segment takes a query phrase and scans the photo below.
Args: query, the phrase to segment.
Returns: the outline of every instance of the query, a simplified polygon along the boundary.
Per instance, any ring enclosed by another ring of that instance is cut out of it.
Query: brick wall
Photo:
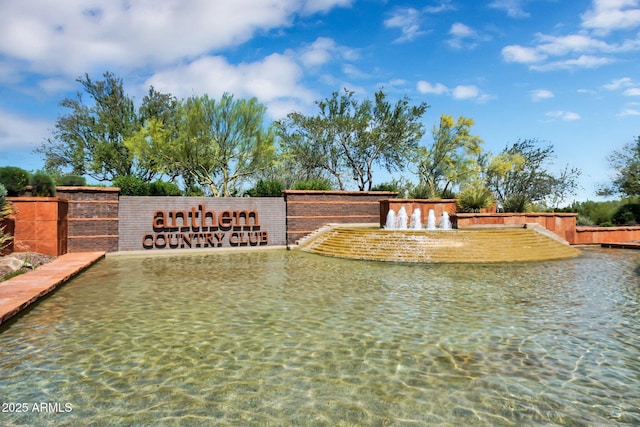
[[[338,191],[285,190],[284,194],[286,207],[287,244],[293,244],[298,240],[325,225],[333,223],[379,223],[380,211],[380,200],[394,198],[398,193],[392,192],[374,191],[368,192]]]
[[[118,250],[119,194],[119,188],[103,187],[57,187],[57,197],[68,200],[68,252],[102,251],[113,252]]]
[[[285,206],[283,198],[222,198],[200,197],[147,197],[121,196],[119,207],[119,251],[187,249],[192,248],[225,247],[250,247],[281,246],[285,245]],[[218,223],[214,226],[211,216],[207,216],[203,225],[203,212],[213,215]],[[253,216],[247,219],[245,213],[257,213],[257,225]],[[225,224],[228,218],[230,225]]]

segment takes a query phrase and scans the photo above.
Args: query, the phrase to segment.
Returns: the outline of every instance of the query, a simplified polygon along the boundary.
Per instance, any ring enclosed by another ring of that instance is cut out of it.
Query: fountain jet
[[[419,208],[416,208],[413,212],[410,219],[410,229],[414,230],[418,230],[422,229],[422,225],[421,212]]]
[[[435,211],[431,208],[428,213],[427,224],[427,230],[435,230],[436,228],[436,222]]]
[[[386,218],[385,229],[387,229],[392,230],[396,228],[397,223],[396,214],[394,210],[390,209],[388,213]]]
[[[406,210],[403,205],[399,210],[398,214],[397,215],[397,224],[396,228],[399,230],[406,230],[407,228],[408,216],[406,212]]]
[[[441,229],[444,230],[451,230],[451,222],[449,216],[449,214],[445,211],[444,213],[443,211],[441,222]]]

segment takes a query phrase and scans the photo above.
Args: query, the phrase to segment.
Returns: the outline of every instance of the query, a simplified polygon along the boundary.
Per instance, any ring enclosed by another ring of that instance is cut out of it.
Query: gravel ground
[[[49,262],[53,261],[56,257],[33,252],[22,252],[18,253],[14,253],[0,258],[1,259],[12,257],[22,260],[25,264],[21,270],[25,272],[29,271]],[[11,269],[7,267],[0,267],[0,281],[2,281],[6,275],[12,273]]]

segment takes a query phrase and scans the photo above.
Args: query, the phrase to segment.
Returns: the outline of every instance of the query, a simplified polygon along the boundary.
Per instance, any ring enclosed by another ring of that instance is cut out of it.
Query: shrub
[[[116,187],[120,187],[120,194],[124,196],[146,196],[150,194],[150,184],[142,179],[135,176],[128,175],[126,176],[119,176],[113,179],[112,184]]]
[[[254,187],[247,191],[245,194],[251,197],[281,197],[284,186],[281,182],[273,180],[259,180]]]
[[[408,197],[412,199],[429,199],[434,197],[434,195],[432,194],[427,186],[423,184],[420,184],[410,189],[408,193]]]
[[[395,183],[381,183],[371,188],[372,191],[379,191],[396,192],[400,192],[399,186]]]
[[[475,213],[479,212],[484,208],[491,206],[494,200],[492,192],[482,184],[471,184],[464,188],[458,195],[457,201],[458,209],[462,212]]]
[[[189,186],[185,189],[184,194],[186,196],[200,197],[205,196],[205,194],[204,190],[200,185],[194,184]]]
[[[63,175],[57,178],[57,184],[61,186],[86,186],[86,178],[82,176],[74,175]]]
[[[3,184],[0,183],[0,212],[2,212],[6,202],[7,191]],[[2,217],[1,214],[0,217]]]
[[[175,183],[157,180],[149,184],[149,195],[154,196],[181,196],[182,192],[179,187]]]
[[[616,225],[635,225],[640,224],[640,203],[629,203],[620,207],[613,215],[611,219],[611,222]]]
[[[578,215],[576,219],[576,225],[579,226],[594,226],[595,224],[593,220],[590,217],[579,214]]]
[[[1,184],[0,185],[0,218],[2,218],[11,215],[13,212],[12,207],[10,203],[6,201],[7,192],[5,187]]]
[[[626,202],[618,200],[616,201],[587,201],[576,203],[572,206],[573,210],[578,212],[579,215],[588,218],[593,224],[602,226],[605,223],[611,223],[612,218],[615,213]]]
[[[331,190],[332,188],[330,183],[325,179],[320,178],[304,181],[297,181],[293,187],[294,190]]]
[[[32,195],[36,197],[51,197],[55,196],[56,192],[56,186],[54,180],[51,176],[44,172],[37,172],[31,177]]]
[[[502,204],[504,212],[518,213],[519,212],[527,212],[531,210],[531,202],[528,196],[520,194],[514,194],[507,197]]]
[[[29,173],[23,169],[11,166],[4,167],[0,167],[0,183],[3,184],[7,191],[7,195],[11,197],[20,196],[24,194],[26,190],[26,186],[29,185],[30,177]]]

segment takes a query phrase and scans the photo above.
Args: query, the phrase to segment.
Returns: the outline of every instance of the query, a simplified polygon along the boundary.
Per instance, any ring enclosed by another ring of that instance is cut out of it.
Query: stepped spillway
[[[535,227],[508,227],[444,230],[386,230],[375,227],[335,226],[317,233],[300,244],[299,249],[311,253],[337,257],[368,260],[407,262],[478,263],[538,261],[571,258],[580,255],[580,251],[554,237],[550,237],[546,230],[540,230]]]

